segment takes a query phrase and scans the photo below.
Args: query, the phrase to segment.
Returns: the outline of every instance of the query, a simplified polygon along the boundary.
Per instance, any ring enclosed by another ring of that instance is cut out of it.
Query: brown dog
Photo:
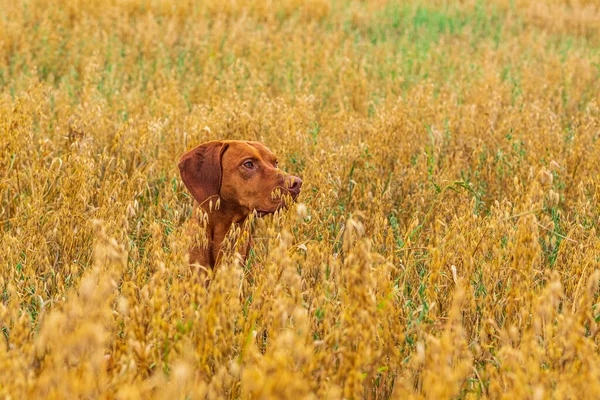
[[[266,147],[259,142],[243,141],[212,141],[200,145],[184,154],[179,161],[180,174],[184,183],[196,202],[195,207],[201,208],[208,217],[208,222],[204,218],[203,213],[195,209],[195,215],[199,225],[194,229],[204,229],[206,233],[206,240],[195,241],[190,250],[190,264],[197,264],[213,269],[221,257],[221,246],[229,230],[233,227],[240,226],[254,210],[260,216],[274,212],[285,205],[285,194],[289,194],[295,200],[300,192],[302,181],[299,177],[289,175],[279,170],[276,156]],[[252,242],[248,241],[243,255],[247,257]]]

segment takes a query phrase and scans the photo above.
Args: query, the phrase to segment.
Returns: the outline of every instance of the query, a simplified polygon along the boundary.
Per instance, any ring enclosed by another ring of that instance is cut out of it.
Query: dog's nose
[[[288,176],[286,179],[286,186],[294,199],[299,195],[301,189],[302,183],[302,179],[296,176]]]

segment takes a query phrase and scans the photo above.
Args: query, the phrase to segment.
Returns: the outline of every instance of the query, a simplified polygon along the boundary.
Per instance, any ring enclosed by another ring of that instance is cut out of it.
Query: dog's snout
[[[302,179],[296,176],[288,176],[286,179],[286,186],[294,198],[296,198],[299,194],[301,189],[302,183]]]

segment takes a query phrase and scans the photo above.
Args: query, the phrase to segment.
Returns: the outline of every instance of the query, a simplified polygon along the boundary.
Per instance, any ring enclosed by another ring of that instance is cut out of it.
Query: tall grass
[[[216,1],[110,0],[105,2],[27,0],[1,3],[0,12],[0,288],[0,395],[15,398],[375,398],[597,398],[600,394],[599,295],[600,99],[599,9],[594,1],[540,0],[446,2],[434,0],[401,3],[382,1]],[[208,289],[198,284],[186,261],[192,200],[181,183],[176,165],[179,155],[200,142],[220,138],[261,140],[280,157],[280,166],[305,180],[299,204],[274,216],[252,221],[256,244],[246,265],[227,258]]]

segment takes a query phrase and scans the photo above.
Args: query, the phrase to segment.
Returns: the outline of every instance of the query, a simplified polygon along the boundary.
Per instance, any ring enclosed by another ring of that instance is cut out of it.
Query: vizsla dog
[[[206,235],[205,240],[195,240],[190,249],[190,264],[198,264],[213,270],[221,258],[221,246],[228,232],[233,227],[240,226],[254,210],[259,217],[272,213],[286,205],[285,198],[288,193],[294,201],[300,192],[302,181],[299,177],[289,175],[279,170],[277,158],[270,150],[259,142],[245,141],[231,141],[213,141],[202,144],[184,154],[179,161],[180,174],[185,185],[195,200],[195,215],[198,225],[194,224],[194,229],[205,230]],[[251,244],[251,238],[247,243],[242,255],[247,257]]]

